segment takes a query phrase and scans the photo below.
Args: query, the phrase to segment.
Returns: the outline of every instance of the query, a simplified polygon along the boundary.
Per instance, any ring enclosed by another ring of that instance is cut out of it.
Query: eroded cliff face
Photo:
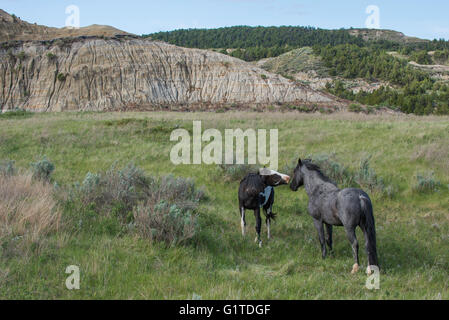
[[[142,110],[165,106],[202,104],[200,105],[297,103],[327,105],[338,105],[333,96],[325,94],[297,84],[278,75],[270,73],[238,59],[210,51],[177,47],[166,43],[134,38],[118,39],[81,38],[68,40],[22,42],[0,46],[0,106],[2,110],[21,108],[39,111],[92,110]]]

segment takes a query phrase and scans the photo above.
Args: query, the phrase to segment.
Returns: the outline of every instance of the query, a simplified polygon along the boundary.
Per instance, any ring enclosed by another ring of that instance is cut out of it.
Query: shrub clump
[[[337,161],[334,154],[318,154],[311,157],[312,161],[320,167],[327,176],[332,180],[343,187],[349,187],[354,186],[354,176],[352,172],[345,166]]]
[[[53,172],[55,168],[54,164],[48,160],[47,160],[45,156],[43,159],[36,162],[30,164],[32,172],[32,175],[34,179],[45,181],[50,181],[51,179],[51,175]]]
[[[61,73],[60,72],[57,76],[58,81],[63,82],[66,80],[67,76],[66,74]]]
[[[195,213],[200,200],[204,198],[204,190],[196,188],[193,179],[176,178],[172,174],[158,179],[152,178],[149,181],[148,188],[146,192],[146,199],[135,207],[133,211],[134,226],[140,235],[153,241],[161,241],[172,246],[182,243],[194,236],[198,228],[197,217]]]
[[[415,178],[416,180],[413,190],[414,191],[418,193],[432,193],[438,191],[441,186],[441,183],[437,180],[436,179],[434,175],[434,172],[428,172],[426,173],[418,173]]]
[[[0,161],[0,176],[5,176],[3,177],[15,175],[16,171],[14,161],[8,160],[2,160],[4,161]]]
[[[88,172],[81,184],[76,184],[72,191],[72,197],[79,200],[84,207],[93,207],[95,211],[101,214],[112,213],[123,220],[129,219],[134,205],[145,198],[145,194],[144,189],[147,185],[147,179],[143,171],[132,164],[129,164],[124,168],[120,170],[116,168],[115,162],[109,170],[104,173],[94,173]]]
[[[33,114],[33,112],[21,109],[15,109],[1,113],[0,114],[0,120],[3,119],[7,119],[24,118],[31,117]]]
[[[143,237],[151,240],[152,241],[162,241],[172,246],[183,243],[194,236],[198,227],[197,218],[192,212],[191,210],[186,210],[175,204],[170,205],[170,204],[163,200],[156,204],[150,202],[142,203],[135,207],[133,212],[134,216],[134,221],[137,232]]]
[[[348,109],[350,112],[359,113],[363,111],[362,107],[358,104],[354,103],[351,103],[348,107]]]
[[[242,179],[249,173],[253,173],[258,171],[258,167],[257,165],[247,164],[248,163],[242,164],[225,164],[223,160],[223,163],[219,165],[218,164],[218,168],[221,173],[226,181],[238,181]]]
[[[376,174],[375,170],[370,167],[370,163],[371,156],[366,156],[368,157],[363,158],[360,162],[359,168],[355,175],[355,180],[361,187],[366,188],[372,191],[378,191],[382,193],[385,190],[386,186],[382,177],[380,177]]]
[[[110,225],[112,217],[120,226],[136,232],[143,237],[155,241],[161,241],[171,245],[176,245],[184,242],[195,235],[198,226],[196,218],[196,210],[200,200],[204,198],[204,190],[196,188],[193,180],[175,177],[171,175],[160,177],[147,176],[142,170],[131,163],[122,169],[118,169],[114,163],[106,173],[88,173],[81,184],[76,184],[71,192],[71,200],[79,205],[75,212],[85,212],[84,218],[102,219]],[[114,224],[113,230],[120,229]]]
[[[55,61],[57,58],[56,54],[52,53],[53,52],[48,52],[46,55],[49,61]]]
[[[20,51],[17,55],[17,58],[22,61],[26,59],[26,53],[24,51]]]

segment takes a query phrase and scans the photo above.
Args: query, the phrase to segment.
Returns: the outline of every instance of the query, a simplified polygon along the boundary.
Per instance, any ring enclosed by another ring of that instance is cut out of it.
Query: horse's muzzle
[[[282,184],[289,184],[290,180],[290,176],[283,174],[280,175],[281,177]]]

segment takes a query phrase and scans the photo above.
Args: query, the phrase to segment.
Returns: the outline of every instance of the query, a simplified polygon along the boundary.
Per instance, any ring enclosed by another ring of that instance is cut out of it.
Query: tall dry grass
[[[31,174],[20,174],[16,175],[0,175],[0,242],[12,240],[20,240],[25,243],[32,243],[37,241],[43,236],[58,229],[60,223],[61,215],[60,209],[57,202],[54,197],[54,187],[50,184],[46,182],[33,179]]]

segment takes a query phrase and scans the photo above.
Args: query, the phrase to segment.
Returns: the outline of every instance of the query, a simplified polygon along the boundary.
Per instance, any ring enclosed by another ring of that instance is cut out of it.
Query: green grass
[[[33,113],[25,110],[15,110],[11,111],[8,111],[4,113],[0,113],[0,120],[3,119],[9,119],[26,118],[30,117],[34,114]]]
[[[197,186],[204,186],[207,197],[198,208],[200,229],[193,239],[181,246],[169,247],[161,243],[151,243],[134,233],[94,231],[100,227],[77,233],[63,223],[59,231],[42,240],[38,250],[25,255],[3,255],[0,259],[0,299],[47,299],[191,299],[195,294],[207,299],[420,299],[449,299],[448,281],[449,277],[449,163],[449,118],[350,114],[327,115],[291,113],[157,113],[60,113],[38,114],[24,118],[0,119],[0,160],[14,159],[16,167],[24,168],[45,157],[54,163],[53,180],[63,189],[84,178],[86,173],[106,170],[117,160],[120,167],[132,161],[149,174],[160,176],[167,174],[194,178]],[[307,198],[303,189],[294,194],[287,186],[277,188],[274,210],[279,217],[272,227],[273,240],[267,241],[263,225],[263,249],[254,244],[254,216],[248,212],[248,236],[242,239],[237,203],[238,181],[224,180],[221,169],[214,165],[172,165],[169,159],[170,148],[175,144],[169,141],[170,131],[176,127],[192,128],[192,120],[203,120],[203,128],[216,128],[223,132],[225,128],[279,128],[279,169],[299,155],[334,153],[340,163],[355,171],[366,155],[371,155],[370,164],[378,176],[387,179],[397,190],[393,198],[372,194],[377,231],[379,259],[381,266],[380,290],[370,291],[365,288],[366,257],[363,248],[363,235],[358,231],[362,269],[357,275],[349,274],[353,263],[350,247],[342,228],[334,229],[334,255],[322,261],[315,229],[307,212]],[[417,173],[432,171],[441,185],[437,192],[419,193],[413,191]],[[79,265],[81,274],[80,290],[68,291],[65,286],[65,268],[70,265]],[[66,207],[63,214],[63,220],[74,208]]]

